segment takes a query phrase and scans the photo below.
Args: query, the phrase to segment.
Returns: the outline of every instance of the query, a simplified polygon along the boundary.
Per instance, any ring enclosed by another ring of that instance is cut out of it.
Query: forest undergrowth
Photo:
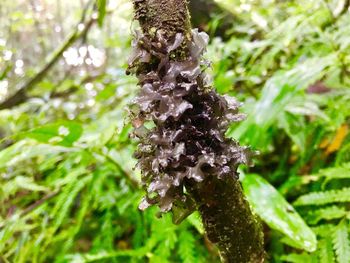
[[[193,213],[179,225],[173,224],[171,214],[155,217],[159,209],[152,207],[142,212],[137,208],[144,194],[140,182],[140,170],[134,169],[136,162],[132,155],[137,145],[129,136],[132,130],[127,110],[138,89],[136,78],[125,74],[131,49],[131,39],[137,24],[132,18],[132,4],[128,1],[109,1],[99,0],[94,4],[80,5],[76,2],[35,1],[21,5],[20,1],[3,0],[0,7],[0,262],[219,262],[218,252],[206,237],[198,213]],[[254,166],[239,168],[241,184],[254,212],[260,217],[263,223],[268,262],[293,262],[350,263],[350,134],[350,24],[349,1],[283,1],[255,0],[248,1],[218,0],[206,20],[194,25],[212,36],[205,57],[212,62],[208,69],[213,76],[213,84],[219,94],[235,96],[244,104],[240,110],[248,116],[245,121],[231,125],[226,135],[260,153],[254,159]],[[17,100],[8,100],[18,91]]]

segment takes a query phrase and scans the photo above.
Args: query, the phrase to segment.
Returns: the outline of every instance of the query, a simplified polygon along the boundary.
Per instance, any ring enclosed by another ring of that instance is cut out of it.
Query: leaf
[[[56,201],[55,206],[52,211],[52,215],[54,216],[54,222],[52,222],[53,229],[56,231],[62,223],[65,218],[69,214],[69,210],[73,204],[74,201],[76,197],[79,193],[91,179],[92,177],[93,176],[89,175],[85,177],[76,182],[72,183],[67,187],[66,187],[64,192],[60,194]]]
[[[311,257],[310,256],[310,255],[304,253],[302,254],[294,254],[284,255],[280,258],[285,262],[300,263],[300,262],[307,263],[311,263],[313,262]]]
[[[66,255],[68,250],[73,246],[75,237],[78,233],[80,229],[81,229],[84,222],[84,218],[86,218],[86,214],[90,205],[91,197],[91,195],[87,193],[81,193],[81,197],[79,210],[77,213],[76,219],[75,223],[69,231],[70,232],[70,236],[65,241],[65,243],[63,247],[60,252],[62,259]],[[105,231],[109,233],[114,233],[111,231]],[[57,258],[59,258],[59,255],[57,255]]]
[[[198,212],[195,212],[188,216],[186,220],[197,230],[199,234],[203,235],[205,231],[204,230],[203,224],[201,220],[200,216]]]
[[[292,176],[284,183],[282,187],[279,188],[279,190],[283,189],[283,192],[289,192],[287,191],[303,184],[307,184],[324,179],[322,185],[323,189],[331,180],[340,179],[350,179],[350,163],[348,162],[344,163],[339,166],[322,169],[317,172],[318,173],[308,175],[298,176]]]
[[[0,200],[6,199],[14,194],[21,189],[24,189],[35,192],[46,192],[49,190],[48,188],[43,186],[36,183],[33,178],[30,177],[20,176],[21,175],[17,176],[12,180],[7,181],[7,182],[2,184],[1,186],[1,190],[0,194],[1,198]]]
[[[344,219],[339,224],[336,228],[332,235],[333,246],[336,253],[338,263],[349,263],[350,261],[350,246],[348,228],[348,220]]]
[[[65,259],[69,262],[77,262],[81,263],[86,262],[94,262],[109,259],[121,257],[129,257],[136,256],[138,255],[138,251],[133,250],[113,251],[109,251],[99,250],[101,251],[97,251],[97,253],[93,254],[88,253],[84,254],[69,254],[65,256]]]
[[[350,163],[345,163],[338,167],[333,167],[325,169],[320,170],[318,174],[319,174],[320,177],[325,177],[326,179],[324,184],[328,183],[328,181],[335,179],[343,179],[350,178]]]
[[[196,262],[196,258],[195,254],[196,248],[195,240],[192,234],[186,230],[182,230],[179,236],[179,254],[181,259],[183,263],[189,263]]]
[[[17,176],[14,181],[18,186],[31,191],[48,191],[48,188],[39,185],[34,182],[33,178],[30,178],[22,176]]]
[[[307,263],[311,263],[310,256],[306,254],[291,254],[287,255],[284,255],[280,258],[285,262],[299,263],[302,262]]]
[[[254,211],[273,229],[278,230],[292,240],[294,245],[307,251],[311,252],[315,250],[317,244],[316,237],[312,230],[309,228],[301,217],[276,189],[260,176],[253,174],[249,174],[244,177],[242,184],[248,200],[252,206]]]
[[[324,208],[320,209],[312,210],[308,213],[308,222],[311,224],[316,224],[323,219],[327,220],[331,220],[341,218],[347,215],[347,213],[346,209],[341,207],[335,206],[331,206],[329,207]]]
[[[31,228],[29,224],[23,220],[21,219],[16,215],[15,217],[11,218],[6,222],[4,226],[1,226],[0,231],[0,255],[4,255],[6,251],[6,248],[9,242],[11,243],[11,239],[13,243],[13,236],[14,238],[16,231],[17,233],[19,232],[28,230]]]
[[[97,0],[98,12],[98,23],[99,27],[102,27],[104,19],[106,14],[106,10],[107,0]]]
[[[314,192],[304,195],[300,196],[294,203],[294,205],[300,206],[307,205],[323,205],[331,203],[342,202],[350,202],[350,188],[342,188],[344,189],[336,190],[332,190],[321,192]]]
[[[334,263],[335,261],[335,259],[332,245],[332,241],[329,239],[322,239],[319,243],[319,257],[320,263]]]
[[[96,100],[101,102],[106,101],[116,95],[117,86],[114,82],[113,84],[109,84],[105,85],[103,90],[98,93],[96,97]]]
[[[286,106],[285,110],[290,113],[294,115],[315,116],[319,117],[325,120],[325,121],[329,121],[329,117],[323,112],[315,102],[309,101],[303,98],[298,98],[297,100],[290,103]]]
[[[313,83],[324,75],[324,71],[328,66],[333,65],[336,57],[332,54],[321,58],[311,58],[304,61],[288,71],[278,71],[270,78],[266,82],[261,92],[261,96],[249,113],[247,120],[241,123],[236,129],[228,129],[227,136],[239,139],[243,142],[247,141],[251,145],[260,149],[266,146],[266,137],[268,133],[268,129],[272,127],[276,122],[276,120],[281,114],[285,112],[289,102],[293,100],[297,96],[299,92],[306,89],[309,85]]]
[[[27,132],[20,134],[20,137],[25,137],[34,139],[40,142],[47,143],[69,147],[73,145],[74,142],[78,140],[81,136],[83,131],[82,125],[76,122],[60,121],[52,124],[45,125]]]
[[[350,162],[350,143],[349,143],[345,145],[338,151],[336,158],[336,164],[341,164],[346,162]]]
[[[106,114],[101,118],[96,120],[88,125],[84,126],[84,132],[82,136],[79,141],[90,146],[95,147],[99,147],[103,146],[107,143],[117,139],[119,135],[118,131],[122,130],[124,125],[123,121],[125,116],[120,111],[116,110]]]
[[[336,134],[332,142],[328,147],[326,150],[326,154],[328,154],[328,155],[339,150],[342,145],[344,140],[346,137],[348,133],[349,128],[347,124],[344,124],[338,129]]]
[[[33,141],[24,140],[19,142],[18,142],[7,148],[1,151],[0,152],[0,169],[6,167],[13,166],[23,161],[36,157],[65,152],[70,152],[75,150],[73,149],[60,146],[56,146],[44,144],[38,144]]]
[[[330,233],[334,227],[334,225],[332,224],[323,224],[313,227],[312,228],[313,232],[318,236],[325,238],[329,238],[330,234]]]
[[[281,114],[281,115],[278,121],[281,126],[285,131],[302,152],[306,151],[305,150],[306,140],[305,125],[304,120],[297,116],[295,116],[287,112],[284,113],[286,114]]]

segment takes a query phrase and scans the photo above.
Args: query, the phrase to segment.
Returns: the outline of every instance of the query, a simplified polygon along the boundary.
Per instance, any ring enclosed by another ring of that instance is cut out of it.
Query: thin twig
[[[339,5],[334,12],[336,18],[338,18],[343,15],[349,10],[350,4],[350,0],[345,0],[342,5]]]
[[[34,210],[41,205],[47,201],[51,199],[56,196],[59,192],[60,191],[55,191],[57,192],[50,193],[39,200],[30,205],[22,211],[20,215],[23,216],[29,213]]]
[[[64,43],[55,51],[53,53],[48,63],[43,66],[35,75],[35,76],[30,79],[20,88],[12,95],[0,104],[0,110],[12,108],[28,100],[27,92],[29,91],[44,78],[51,68],[58,62],[65,50],[66,50],[74,43],[80,38],[85,36],[90,29],[92,25],[96,22],[96,17],[92,16],[88,21],[84,23],[87,11],[87,10],[90,5],[88,4],[84,10],[81,18],[78,25],[76,26],[74,30]],[[85,25],[81,31],[81,24]]]

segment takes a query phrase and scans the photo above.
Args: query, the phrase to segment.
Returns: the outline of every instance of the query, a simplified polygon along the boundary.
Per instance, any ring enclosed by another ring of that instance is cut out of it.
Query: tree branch
[[[229,122],[228,114],[238,114],[234,105],[229,106],[229,100],[219,95],[204,82],[205,74],[200,68],[200,56],[205,46],[206,38],[203,34],[191,32],[190,19],[187,7],[187,0],[133,0],[135,11],[135,17],[140,23],[143,33],[135,43],[134,58],[129,66],[129,71],[136,69],[142,91],[136,100],[141,104],[140,113],[133,120],[136,135],[141,141],[135,156],[139,159],[139,164],[142,170],[143,183],[148,192],[158,194],[155,199],[147,195],[139,207],[143,209],[157,203],[163,213],[177,206],[176,202],[184,202],[184,207],[189,194],[196,203],[197,208],[200,212],[208,237],[219,249],[223,262],[236,263],[256,263],[264,261],[263,234],[257,218],[253,215],[245,198],[236,172],[238,164],[245,162],[246,152],[238,143],[223,137]],[[143,134],[142,129],[143,122],[152,119],[156,126],[151,133]],[[182,110],[178,105],[191,105]],[[160,114],[169,115],[161,119]],[[175,107],[179,112],[173,113]],[[170,99],[162,101],[163,97]]]
[[[32,88],[42,80],[54,65],[58,62],[65,50],[66,50],[79,39],[85,36],[90,29],[92,25],[96,22],[96,17],[91,17],[88,21],[83,24],[83,29],[81,30],[82,27],[79,25],[84,22],[86,14],[86,8],[83,12],[82,18],[79,23],[71,34],[63,44],[56,50],[55,50],[46,64],[30,79],[26,82],[12,95],[0,104],[0,110],[12,108],[20,104],[25,102],[29,98],[27,94]]]
[[[35,202],[30,205],[23,210],[20,215],[23,216],[24,216],[31,212],[44,203],[49,200],[56,196],[59,192],[57,191],[48,194]]]
[[[334,16],[337,18],[338,18],[343,15],[349,10],[350,4],[350,0],[345,0],[345,2],[344,0],[342,4],[342,1],[339,1],[339,5],[337,7],[334,12]]]

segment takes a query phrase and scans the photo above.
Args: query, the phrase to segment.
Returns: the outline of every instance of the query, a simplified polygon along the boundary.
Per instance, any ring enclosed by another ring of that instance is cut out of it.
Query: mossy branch
[[[230,121],[240,121],[242,116],[238,112],[239,104],[232,98],[218,95],[208,84],[201,63],[201,55],[208,39],[206,35],[191,30],[190,19],[186,0],[133,0],[136,18],[140,23],[143,33],[134,40],[134,52],[127,72],[135,72],[139,79],[141,91],[135,102],[136,109],[132,114],[135,136],[141,140],[136,154],[143,174],[143,183],[148,193],[140,206],[144,210],[150,205],[157,203],[163,213],[172,210],[180,203],[189,204],[188,199],[194,200],[202,218],[209,239],[218,247],[223,262],[250,263],[264,262],[263,236],[260,224],[251,211],[249,204],[244,197],[236,170],[240,163],[246,163],[250,151],[232,140],[223,137]],[[153,121],[156,127],[149,131],[143,124],[148,121]]]

